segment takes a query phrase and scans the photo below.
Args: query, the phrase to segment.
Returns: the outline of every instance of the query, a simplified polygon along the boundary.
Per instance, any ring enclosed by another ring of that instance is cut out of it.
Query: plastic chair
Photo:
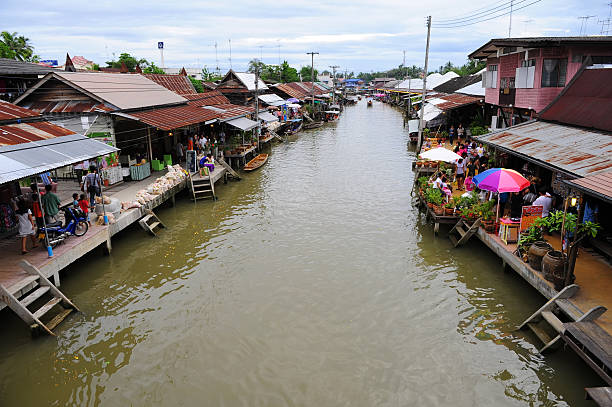
[[[172,156],[170,155],[164,155],[163,158],[164,163],[168,166],[172,166]]]
[[[165,167],[163,162],[154,159],[154,160],[151,161],[151,164],[154,171],[160,171],[164,169]]]

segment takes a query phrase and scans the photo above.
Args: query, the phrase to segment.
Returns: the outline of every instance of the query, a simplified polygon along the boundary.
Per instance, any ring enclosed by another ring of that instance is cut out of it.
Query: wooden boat
[[[303,125],[304,130],[306,130],[318,128],[324,125],[324,122],[320,121],[316,122],[314,122],[308,123]]]
[[[301,120],[298,125],[288,130],[287,131],[288,134],[295,134],[302,130],[303,124],[303,123]]]
[[[247,163],[243,169],[245,171],[252,171],[259,168],[260,167],[266,163],[268,158],[268,154],[259,154]]]

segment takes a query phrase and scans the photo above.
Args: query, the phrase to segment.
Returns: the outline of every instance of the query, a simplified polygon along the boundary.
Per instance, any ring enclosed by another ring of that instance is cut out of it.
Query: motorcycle
[[[47,235],[49,245],[54,248],[63,242],[68,237],[72,235],[80,237],[87,233],[88,229],[88,223],[86,218],[81,210],[67,206],[67,207],[62,208],[66,222],[63,227],[61,221],[59,221],[46,225],[46,227],[41,227],[39,231],[39,239],[43,241]]]

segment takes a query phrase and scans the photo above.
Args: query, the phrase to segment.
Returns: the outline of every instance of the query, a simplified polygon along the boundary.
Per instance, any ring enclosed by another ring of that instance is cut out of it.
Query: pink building
[[[492,39],[468,56],[472,59],[486,60],[487,64],[486,71],[483,75],[483,86],[485,90],[485,103],[495,106],[497,110],[492,119],[491,127],[504,127],[519,123],[532,118],[555,99],[583,64],[612,64],[612,36],[598,36],[596,37],[549,37]]]

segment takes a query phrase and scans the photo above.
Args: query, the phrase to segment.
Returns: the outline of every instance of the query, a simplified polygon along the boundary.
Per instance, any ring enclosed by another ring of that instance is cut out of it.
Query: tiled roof
[[[0,100],[0,120],[16,120],[20,119],[36,117],[41,116],[38,112],[22,107]]]
[[[196,91],[191,82],[187,76],[179,75],[157,74],[142,74],[147,78],[164,87],[180,95],[191,94],[195,93]]]

